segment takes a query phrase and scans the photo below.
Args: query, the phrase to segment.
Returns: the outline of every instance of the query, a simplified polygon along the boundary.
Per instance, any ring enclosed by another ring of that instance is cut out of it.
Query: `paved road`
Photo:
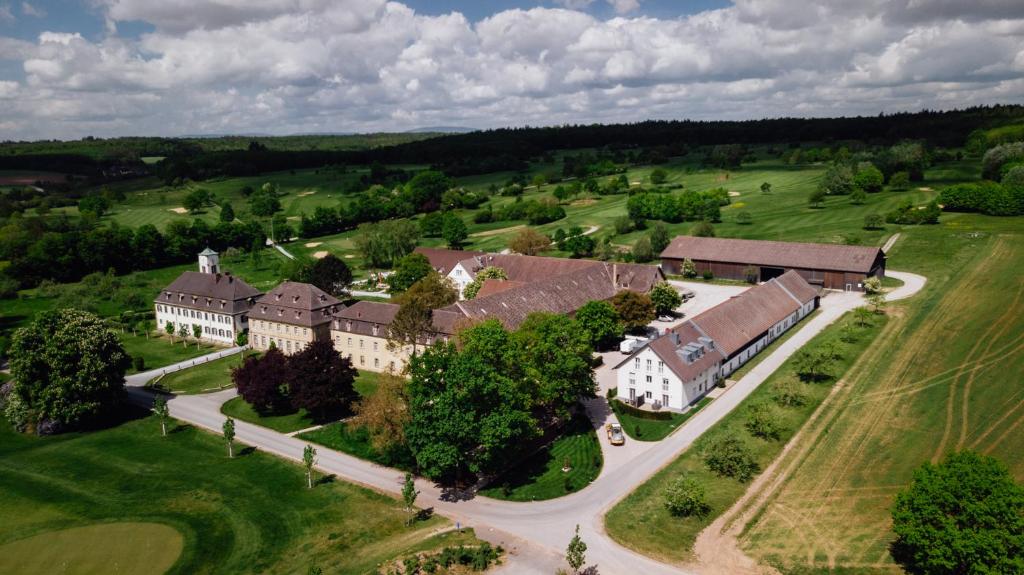
[[[182,361],[171,365],[126,376],[125,380],[128,386],[143,386],[150,381],[161,375],[172,373],[231,355],[239,353],[245,349],[245,347],[231,347],[213,353],[187,360]]]
[[[724,394],[698,413],[676,432],[664,440],[641,450],[625,462],[602,441],[609,464],[588,488],[557,500],[528,503],[505,502],[479,497],[456,501],[430,482],[420,480],[416,483],[421,491],[418,503],[471,527],[489,539],[516,550],[510,566],[505,569],[510,573],[551,573],[561,565],[561,556],[576,524],[580,525],[583,538],[588,544],[587,559],[606,575],[641,573],[653,575],[687,573],[683,569],[655,561],[622,547],[604,533],[603,516],[612,506],[676,457],[738,405],[790,356],[841,315],[864,303],[859,294],[832,292],[822,299],[822,313],[812,318]],[[343,479],[394,494],[400,493],[403,473],[321,447],[318,456],[318,469]],[[219,407],[236,394],[234,389],[210,394],[177,396],[169,402],[171,416],[219,434],[224,418]],[[236,422],[237,440],[290,460],[300,461],[305,442],[268,429],[243,422]],[[907,297],[923,287],[924,277],[890,271],[906,283],[892,293],[895,299]],[[130,389],[131,396],[142,404],[152,398],[145,390]]]

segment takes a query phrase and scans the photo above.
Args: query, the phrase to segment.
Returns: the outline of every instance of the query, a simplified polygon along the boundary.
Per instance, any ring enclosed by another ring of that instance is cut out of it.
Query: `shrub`
[[[133,356],[132,360],[135,371],[140,372],[144,371],[145,367],[145,358],[140,355],[136,356]]]
[[[782,407],[801,407],[807,404],[808,399],[802,388],[800,382],[793,379],[786,378],[780,380],[774,384],[772,397],[776,404]]]
[[[902,171],[894,173],[890,178],[889,183],[890,190],[898,191],[904,191],[910,189],[910,177],[908,173],[909,172]]]
[[[694,263],[690,258],[685,258],[682,264],[681,271],[683,276],[687,278],[693,278],[697,277],[697,271]]]
[[[710,270],[704,270],[701,275],[704,280],[709,281],[713,279],[714,275],[712,271]]]
[[[756,284],[759,278],[759,274],[757,268],[753,266],[748,266],[744,268],[744,277],[746,282],[752,284]]]
[[[867,294],[875,294],[881,292],[881,282],[880,278],[876,277],[868,277],[863,283],[864,289]]]
[[[703,454],[704,462],[708,469],[720,476],[734,478],[743,483],[747,482],[759,472],[760,468],[748,446],[739,438],[734,435],[724,435],[709,443]]]
[[[864,223],[863,228],[867,230],[873,230],[882,229],[884,226],[884,218],[880,214],[872,213],[864,216]]]
[[[768,440],[778,440],[783,430],[779,415],[775,411],[768,403],[756,403],[748,407],[748,415],[745,426],[750,433],[757,437]]]
[[[705,517],[710,511],[710,507],[706,500],[706,492],[703,486],[691,478],[678,478],[668,485],[665,491],[664,498],[664,505],[671,515],[678,517]]]
[[[713,225],[708,221],[700,221],[691,231],[692,235],[699,237],[715,237],[715,230]]]
[[[672,413],[665,411],[648,411],[633,407],[621,401],[615,401],[611,403],[614,413],[623,413],[639,419],[662,421],[668,421],[672,419]]]

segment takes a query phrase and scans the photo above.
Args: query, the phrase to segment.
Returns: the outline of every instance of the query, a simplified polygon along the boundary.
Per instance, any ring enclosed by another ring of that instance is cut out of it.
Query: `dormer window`
[[[295,314],[295,318],[297,319],[301,317],[301,313],[300,311],[296,311]]]
[[[351,320],[347,320],[346,323],[346,331],[351,331],[352,329],[352,324]]]
[[[378,332],[379,326],[375,324],[372,328],[372,332],[374,336],[378,335]]]
[[[261,313],[267,313],[268,308],[266,307],[268,306],[264,305],[262,306],[261,307]]]
[[[279,294],[275,294],[275,301],[279,301],[281,299],[282,295],[283,294],[277,293]]]
[[[298,303],[300,296],[296,295],[292,298],[293,303]]]
[[[277,312],[279,317],[283,316],[283,309],[278,309]]]

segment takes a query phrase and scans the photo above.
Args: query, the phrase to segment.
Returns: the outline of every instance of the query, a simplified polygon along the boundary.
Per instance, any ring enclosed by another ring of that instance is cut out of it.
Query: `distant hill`
[[[435,127],[421,127],[406,131],[403,133],[432,133],[455,134],[462,134],[477,131],[475,128],[452,126],[439,126]]]

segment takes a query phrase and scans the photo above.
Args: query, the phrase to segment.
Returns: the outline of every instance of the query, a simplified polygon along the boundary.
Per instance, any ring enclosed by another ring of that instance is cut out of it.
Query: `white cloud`
[[[1024,16],[997,0],[981,4],[976,15],[951,0],[853,3],[839,0],[820,0],[796,12],[784,0],[738,0],[735,6],[672,19],[619,16],[604,20],[581,11],[577,0],[559,2],[563,7],[506,10],[474,23],[457,13],[435,16],[419,14],[404,4],[379,0],[162,0],[100,0],[111,23],[133,20],[149,21],[156,29],[133,40],[110,34],[97,40],[69,33],[42,33],[34,44],[0,37],[0,59],[22,61],[26,78],[13,86],[18,96],[0,108],[0,122],[16,125],[19,137],[52,137],[127,133],[280,132],[407,129],[425,125],[489,126],[677,118],[719,118],[868,113],[925,107],[946,108],[985,102],[1022,102],[1024,77]]]
[[[607,0],[608,4],[612,7],[617,14],[626,14],[640,8],[640,0]]]
[[[45,18],[47,15],[47,11],[42,8],[34,6],[27,2],[22,2],[21,6],[21,10],[22,14],[28,16],[38,18]]]

